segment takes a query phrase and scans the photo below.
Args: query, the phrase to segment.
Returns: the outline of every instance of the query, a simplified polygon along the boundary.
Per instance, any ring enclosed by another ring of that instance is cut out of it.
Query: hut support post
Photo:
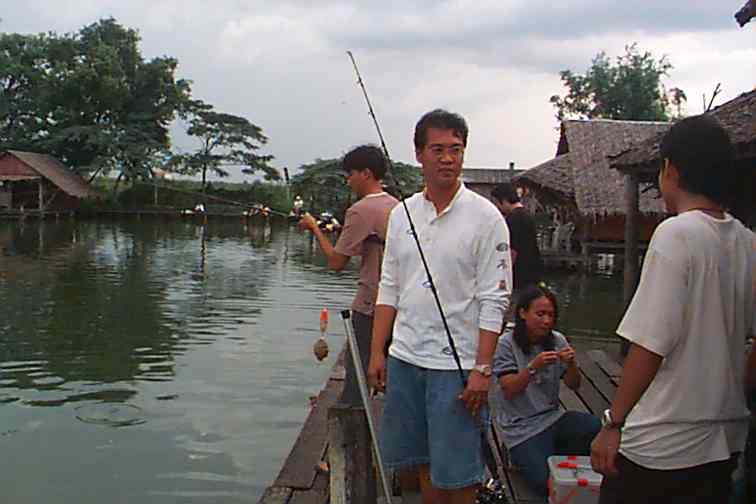
[[[637,287],[639,274],[639,223],[640,219],[639,204],[639,179],[637,174],[625,174],[624,180],[625,190],[625,208],[624,259],[624,274],[623,297],[625,308],[629,305]],[[626,355],[630,345],[623,339],[621,348],[622,356]]]
[[[44,208],[44,198],[43,179],[41,178],[39,179],[38,188],[38,207],[40,212],[42,212]]]
[[[336,405],[330,408],[328,414],[328,453],[330,473],[330,503],[335,504],[355,504],[360,503],[375,504],[377,497],[377,486],[373,461],[372,447],[369,428],[364,410],[360,408]]]

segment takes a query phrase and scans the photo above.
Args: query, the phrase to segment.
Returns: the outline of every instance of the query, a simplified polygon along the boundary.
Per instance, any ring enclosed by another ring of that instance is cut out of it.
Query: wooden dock
[[[302,428],[276,479],[265,491],[257,504],[326,504],[330,502],[329,485],[330,474],[325,470],[328,457],[328,411],[335,403],[343,386],[344,375],[342,351]],[[562,384],[560,391],[560,402],[564,409],[582,411],[599,415],[610,403],[622,372],[621,365],[601,349],[579,352],[577,357],[583,383],[578,391],[573,391]],[[509,466],[507,461],[498,460],[499,468],[507,471],[512,481],[517,501],[522,504],[542,504],[543,500],[532,492],[514,467]],[[418,495],[405,495],[403,500],[397,495],[394,501],[406,504],[419,501]],[[374,412],[380,412],[381,404],[377,401],[373,407]],[[507,481],[503,473],[498,476],[502,482]],[[493,450],[498,459],[498,451]]]

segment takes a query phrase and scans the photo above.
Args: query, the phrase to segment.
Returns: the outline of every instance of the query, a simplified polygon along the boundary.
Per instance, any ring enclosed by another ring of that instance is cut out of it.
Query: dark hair
[[[686,118],[673,125],[663,138],[660,147],[661,159],[668,159],[679,170],[681,187],[688,192],[705,196],[718,204],[729,206],[736,180],[734,160],[734,149],[728,134],[715,118],[708,115],[699,115]]]
[[[531,345],[529,339],[525,320],[520,315],[520,309],[528,310],[533,301],[542,297],[546,297],[552,303],[554,310],[554,324],[558,318],[558,305],[555,295],[545,287],[537,286],[529,286],[516,295],[515,318],[515,325],[513,333],[513,341],[521,348],[525,355],[529,354],[531,350]],[[548,351],[555,348],[554,334],[550,331],[543,343],[544,349]]]
[[[365,144],[354,148],[343,157],[342,164],[343,170],[348,173],[355,170],[360,171],[368,170],[372,173],[376,180],[382,180],[386,173],[388,164],[383,152],[379,147],[369,144]]]
[[[427,142],[427,132],[429,128],[448,130],[452,130],[455,136],[461,139],[465,148],[467,144],[468,130],[467,122],[460,115],[441,109],[436,109],[423,115],[416,125],[414,136],[414,145],[416,150],[422,150],[425,146]]]
[[[495,186],[491,192],[491,196],[500,202],[506,201],[511,204],[514,204],[520,202],[520,198],[513,184],[507,182],[501,183]]]

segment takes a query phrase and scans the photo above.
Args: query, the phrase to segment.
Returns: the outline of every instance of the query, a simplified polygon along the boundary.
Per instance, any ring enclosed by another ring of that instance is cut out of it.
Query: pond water
[[[21,503],[182,502],[255,502],[275,477],[309,410],[309,397],[321,390],[345,336],[338,312],[350,304],[357,275],[356,263],[340,274],[328,273],[312,239],[287,226],[212,219],[205,225],[191,220],[133,220],[114,221],[0,222],[0,452],[0,492],[3,502]],[[612,335],[621,314],[621,277],[551,273],[547,279],[561,301],[560,328],[583,346],[614,346]],[[333,352],[323,363],[316,362],[310,350],[319,333],[319,311],[326,306],[332,314],[327,338]]]

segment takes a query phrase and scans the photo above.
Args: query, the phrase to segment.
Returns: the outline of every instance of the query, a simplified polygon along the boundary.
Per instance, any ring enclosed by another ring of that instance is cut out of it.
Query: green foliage
[[[669,119],[669,110],[670,100],[661,82],[662,77],[667,76],[673,65],[664,57],[656,60],[650,52],[640,52],[636,44],[626,46],[624,55],[617,57],[614,65],[604,51],[597,54],[587,72],[583,76],[566,69],[560,72],[562,82],[568,89],[568,93],[563,97],[554,94],[550,100],[557,111],[557,118],[561,121],[569,118],[592,119],[596,118],[630,120],[664,121]],[[676,93],[671,97],[679,115],[686,95],[679,88],[675,88]]]
[[[292,195],[299,195],[303,198],[307,210],[316,212],[329,211],[341,216],[354,201],[354,197],[345,182],[340,159],[318,159],[313,163],[301,166],[301,172],[291,178]],[[402,195],[409,195],[419,190],[422,185],[421,173],[419,168],[403,163],[393,163],[392,173],[398,184]],[[389,192],[395,193],[394,188],[388,187]]]
[[[162,164],[170,148],[169,127],[174,118],[187,106],[190,92],[189,81],[175,79],[177,61],[167,56],[144,61],[138,47],[140,39],[136,30],[124,28],[111,18],[92,24],[73,34],[59,35],[53,33],[38,35],[0,34],[0,147],[24,149],[50,153],[81,172],[97,169],[107,172],[113,168],[128,179],[149,177],[152,169]]]
[[[191,154],[174,156],[170,164],[177,172],[190,175],[201,174],[203,187],[205,187],[208,170],[220,177],[226,177],[230,174],[223,166],[243,166],[242,173],[253,174],[258,171],[263,171],[266,180],[280,180],[280,174],[268,164],[272,160],[272,156],[257,155],[256,151],[267,142],[267,138],[262,132],[261,128],[242,117],[213,111],[211,106],[196,100],[190,105],[188,114],[190,118],[187,134],[199,138],[200,147]]]
[[[208,210],[214,212],[225,212],[237,214],[242,210],[248,210],[252,204],[261,204],[281,212],[288,212],[291,208],[288,198],[287,187],[279,183],[257,181],[253,183],[231,183],[215,182],[206,184],[205,193],[202,193],[203,186],[200,181],[184,180],[164,180],[159,182],[134,180],[129,186],[114,193],[115,181],[110,178],[100,177],[94,181],[93,188],[102,196],[89,204],[93,208],[155,208],[155,191],[157,186],[157,208],[190,209],[200,202],[204,202]]]
[[[222,166],[241,165],[244,173],[264,172],[266,180],[279,180],[278,172],[268,165],[271,157],[256,154],[257,149],[267,141],[260,128],[242,117],[214,112],[211,105],[192,99],[189,81],[176,79],[177,60],[168,56],[145,60],[139,49],[140,38],[136,31],[122,26],[111,18],[91,24],[72,34],[58,35],[54,33],[36,35],[0,34],[0,149],[11,148],[49,153],[81,173],[92,171],[107,174],[113,170],[126,180],[146,180],[152,178],[155,169],[164,167],[185,173],[201,173],[204,181],[208,170],[222,176],[229,175]],[[188,133],[201,141],[201,147],[191,155],[176,157],[171,154],[169,127],[176,117],[188,118],[190,124]]]

